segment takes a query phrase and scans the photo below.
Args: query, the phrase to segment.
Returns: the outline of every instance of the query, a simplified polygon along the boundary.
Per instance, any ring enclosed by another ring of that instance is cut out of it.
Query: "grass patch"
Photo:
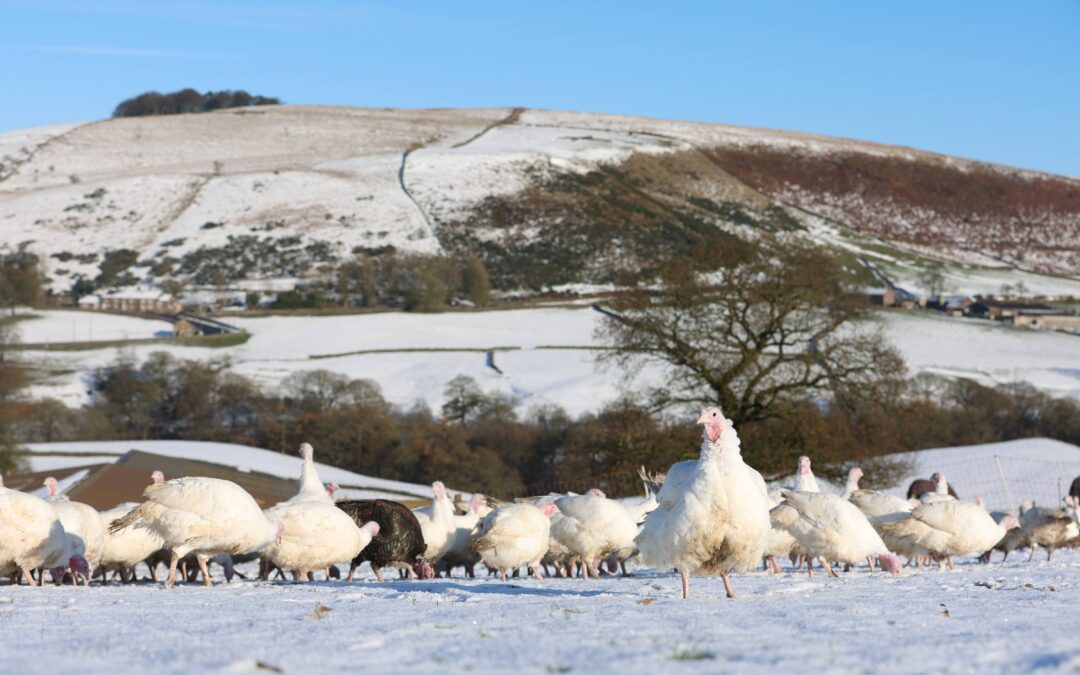
[[[672,660],[683,661],[697,661],[712,660],[716,658],[714,653],[691,647],[680,647],[675,650],[671,656]]]
[[[42,317],[36,314],[30,314],[22,314],[8,315],[0,318],[0,325],[14,324],[23,321],[39,319]]]
[[[251,335],[245,332],[181,338],[172,337],[137,339],[47,343],[24,343],[12,346],[11,349],[29,351],[84,351],[146,345],[175,345],[197,347],[217,348],[238,346],[247,342]]]

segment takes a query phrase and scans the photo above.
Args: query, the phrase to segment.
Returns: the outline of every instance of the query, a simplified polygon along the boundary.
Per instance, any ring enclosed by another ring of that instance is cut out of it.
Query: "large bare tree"
[[[650,403],[656,410],[681,405],[719,404],[737,424],[776,417],[786,401],[828,398],[838,392],[859,397],[884,396],[883,384],[897,381],[904,372],[903,362],[872,323],[865,300],[847,291],[844,270],[829,253],[813,246],[787,243],[784,247],[746,252],[705,272],[695,265],[671,265],[659,284],[644,284],[599,310],[606,314],[598,335],[612,350],[604,357],[635,373],[642,364],[662,364],[669,374],[663,385],[650,390]]]

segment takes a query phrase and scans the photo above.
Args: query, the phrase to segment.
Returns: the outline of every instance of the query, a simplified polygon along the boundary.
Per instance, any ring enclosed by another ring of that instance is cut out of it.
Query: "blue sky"
[[[0,130],[107,117],[119,100],[149,90],[242,88],[289,102],[388,107],[523,106],[619,113],[807,131],[903,145],[1080,177],[1080,4],[1077,0],[906,2],[761,1],[757,2],[418,2],[270,1],[0,0]]]

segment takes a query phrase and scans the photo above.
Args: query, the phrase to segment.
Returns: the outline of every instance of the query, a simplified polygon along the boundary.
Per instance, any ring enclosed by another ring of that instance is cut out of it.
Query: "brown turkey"
[[[935,473],[930,479],[915,479],[909,486],[907,494],[907,499],[918,499],[924,494],[929,493],[933,493],[937,490],[938,476],[940,475]],[[957,494],[951,485],[947,485],[948,494],[954,498],[958,498]]]
[[[388,500],[371,500],[349,500],[336,502],[336,506],[351,516],[358,525],[371,521],[378,523],[380,531],[351,563],[347,581],[352,581],[356,569],[362,562],[369,561],[377,580],[382,581],[381,567],[393,566],[406,571],[410,578],[434,578],[434,570],[422,557],[426,547],[420,524],[411,510],[399,503]]]

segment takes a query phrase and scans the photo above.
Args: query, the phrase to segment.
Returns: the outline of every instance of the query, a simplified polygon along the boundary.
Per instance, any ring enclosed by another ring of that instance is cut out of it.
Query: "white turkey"
[[[616,499],[628,512],[631,518],[636,525],[634,535],[607,558],[607,564],[610,572],[614,574],[617,570],[616,566],[621,569],[622,576],[629,576],[625,563],[639,554],[635,540],[647,515],[659,506],[657,496],[660,486],[655,480],[647,475],[643,467],[639,474],[642,478],[644,486],[644,496],[639,496]]]
[[[932,492],[925,492],[917,497],[922,503],[927,504],[938,502],[954,501],[956,498],[951,495],[948,483],[943,473],[938,472],[931,475],[931,480],[935,485],[935,490]]]
[[[849,500],[853,493],[859,490],[859,482],[863,475],[863,470],[859,467],[852,467],[849,471],[844,490],[841,496],[842,499]]]
[[[264,551],[264,558],[281,569],[291,571],[300,581],[308,581],[310,571],[325,570],[336,563],[350,561],[362,551],[379,531],[379,525],[371,520],[359,528],[350,515],[334,505],[318,501],[308,501],[295,503],[283,503],[266,510],[266,518],[283,523],[284,534]]]
[[[101,518],[105,531],[104,546],[100,562],[101,569],[106,573],[111,571],[119,574],[121,579],[126,583],[133,575],[134,569],[137,564],[145,561],[162,548],[162,539],[155,533],[143,528],[129,528],[113,533],[108,529],[113,523],[130,513],[139,504],[125,503],[101,513]]]
[[[801,456],[798,461],[798,467],[796,477],[794,491],[805,492],[820,492],[820,488],[812,471],[811,466],[811,459],[807,456]]]
[[[893,556],[868,520],[857,507],[841,497],[831,493],[785,492],[783,503],[773,509],[772,522],[788,531],[805,551],[809,559],[818,558],[829,574],[836,576],[830,564],[836,561],[852,564],[868,559],[872,570],[875,558],[885,570],[898,577],[902,568],[900,560]],[[808,565],[810,575],[812,575],[812,565]]]
[[[480,524],[472,543],[472,549],[490,569],[497,570],[502,580],[507,580],[507,570],[515,570],[524,566],[534,573],[538,580],[542,580],[538,566],[548,549],[550,533],[550,516],[559,510],[552,502],[539,507],[529,503],[517,503],[501,506],[487,515]]]
[[[280,541],[269,546],[263,553],[263,562],[291,572],[296,580],[309,581],[311,571],[326,570],[328,580],[331,573],[329,568],[336,563],[353,560],[380,530],[378,523],[371,521],[359,526],[350,515],[334,504],[329,491],[320,480],[314,465],[312,445],[305,443],[298,448],[303,461],[298,492],[290,499],[266,510],[265,514],[269,520],[283,523],[284,533]]]
[[[913,508],[909,501],[889,494],[868,490],[856,489],[848,498],[868,519],[876,527],[878,523],[900,520],[907,517]]]
[[[148,500],[111,525],[110,532],[117,532],[132,526],[145,528],[162,538],[164,546],[171,550],[170,567],[166,586],[174,585],[178,560],[190,553],[195,553],[206,586],[213,585],[207,569],[207,558],[219,554],[237,555],[261,551],[272,543],[280,543],[284,529],[283,523],[269,520],[252,497],[238,485],[226,480],[204,477],[187,477],[149,486],[143,493]]]
[[[49,495],[47,499],[54,507],[67,534],[82,541],[83,550],[82,555],[90,566],[91,576],[100,563],[104,547],[104,528],[100,513],[92,507],[84,503],[70,501],[66,495],[60,494],[58,484],[55,478],[49,477],[43,481]],[[88,586],[91,578],[87,577],[85,581]]]
[[[661,569],[676,567],[681,575],[683,599],[689,598],[689,579],[691,574],[718,574],[723,580],[728,597],[735,597],[728,574],[734,571],[749,571],[762,559],[770,530],[769,501],[766,485],[760,474],[742,461],[739,438],[731,422],[725,419],[719,408],[711,407],[703,410],[697,422],[705,426],[699,460],[679,462],[671,467],[658,495],[659,507],[647,515],[636,542],[645,563]]]
[[[284,503],[292,504],[309,501],[314,501],[333,504],[332,492],[320,481],[313,459],[313,447],[307,443],[303,443],[299,448],[299,453],[303,460],[298,493]]]
[[[597,573],[597,565],[601,558],[629,547],[633,547],[638,531],[638,526],[630,512],[622,504],[607,498],[599,489],[591,489],[584,495],[562,497],[554,501],[563,518],[552,524],[551,535],[571,552],[574,558],[581,563],[583,577],[588,580],[590,571]]]
[[[782,573],[777,558],[786,556],[796,560],[805,556],[805,551],[799,546],[798,542],[779,521],[775,520],[777,512],[775,508],[784,502],[782,489],[774,489],[769,491],[770,511],[770,531],[767,541],[764,555],[766,567],[770,574],[777,574]]]
[[[923,504],[913,509],[910,519],[926,525],[931,531],[917,543],[941,559],[942,567],[947,560],[950,569],[955,569],[953,555],[982,554],[998,543],[1006,534],[1008,530],[1019,526],[1017,519],[1010,515],[1005,517],[1001,524],[996,523],[988,513],[976,504],[952,499]],[[897,526],[906,521],[898,521]]]
[[[471,549],[472,534],[482,518],[492,511],[483,494],[475,493],[471,498],[469,508],[464,515],[453,515],[455,529],[450,538],[447,549],[440,561],[439,568],[449,576],[453,566],[463,566],[467,576],[474,577],[474,565],[479,561],[479,557]]]
[[[454,519],[454,508],[443,482],[437,481],[432,484],[433,500],[432,506],[412,510],[421,526],[426,547],[424,559],[434,565],[449,549],[456,526]]]
[[[82,546],[81,541],[69,536],[66,532],[53,505],[37,496],[4,488],[0,493],[0,573],[6,576],[19,572],[30,586],[37,586],[31,570],[43,568],[49,569],[56,583],[61,583],[65,567],[71,570],[73,584],[81,577],[89,580],[90,568],[81,552]]]

